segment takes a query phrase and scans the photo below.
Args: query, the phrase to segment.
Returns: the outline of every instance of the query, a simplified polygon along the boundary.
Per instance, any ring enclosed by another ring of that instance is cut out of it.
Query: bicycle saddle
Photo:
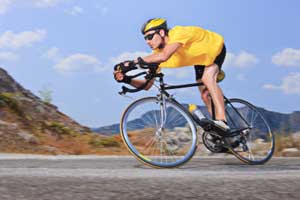
[[[217,76],[217,82],[221,82],[225,77],[225,72],[221,69]]]

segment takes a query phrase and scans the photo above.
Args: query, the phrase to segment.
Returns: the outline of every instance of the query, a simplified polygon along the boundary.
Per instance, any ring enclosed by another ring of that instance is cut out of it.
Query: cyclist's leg
[[[201,94],[201,97],[207,108],[209,113],[212,115],[211,100],[211,98],[207,89],[206,86],[202,85],[204,86],[199,86],[198,88]],[[196,65],[194,66],[195,72],[195,76],[196,80],[198,83],[202,82],[202,78],[205,66],[201,65]]]
[[[216,118],[218,120],[222,120],[226,121],[225,115],[225,111],[223,94],[221,89],[218,85],[216,79],[217,81],[217,77],[219,70],[218,66],[215,64],[214,64],[205,68],[205,69],[202,80],[203,82],[206,86],[213,100],[215,106]]]
[[[214,62],[215,64],[205,67],[203,74],[202,80],[208,89],[212,98],[216,108],[215,113],[216,111],[216,119],[218,120],[222,120],[226,121],[225,112],[224,100],[223,93],[220,87],[218,86],[217,81],[217,76],[220,70],[225,58],[226,54],[226,49],[224,44],[222,51],[221,52],[216,58]]]

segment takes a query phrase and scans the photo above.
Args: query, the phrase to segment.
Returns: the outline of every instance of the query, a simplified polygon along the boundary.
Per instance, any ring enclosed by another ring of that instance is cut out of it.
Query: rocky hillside
[[[120,154],[122,150],[122,144],[119,137],[109,137],[94,133],[87,127],[81,125],[58,110],[56,106],[44,102],[28,90],[25,89],[19,84],[4,70],[0,68],[0,152],[29,153],[58,154],[85,154],[89,153],[102,154]]]

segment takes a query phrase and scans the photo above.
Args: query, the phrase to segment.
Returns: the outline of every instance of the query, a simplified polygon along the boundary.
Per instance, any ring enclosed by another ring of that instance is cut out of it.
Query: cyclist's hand
[[[141,68],[146,69],[148,69],[152,71],[156,71],[159,65],[159,63],[148,63],[144,61],[141,57],[138,57],[137,60],[137,62]]]
[[[125,83],[130,84],[132,79],[132,76],[129,76],[124,74],[120,72],[116,72],[115,74],[114,72],[114,77],[116,81],[120,83],[121,82]]]
[[[115,71],[113,72],[114,78],[115,80],[119,82],[121,82],[123,80],[124,76],[125,75],[121,72],[119,71]]]
[[[125,67],[128,67],[132,69],[137,69],[136,65],[135,67],[135,62],[130,60],[126,61],[123,62]]]
[[[133,76],[129,76],[119,71],[114,71],[113,73],[114,77],[117,82],[121,82],[125,83],[130,84],[132,77]]]
[[[121,73],[125,74],[129,71],[137,69],[137,67],[135,65],[134,61],[125,61],[123,62],[122,62],[118,64],[117,63],[114,67],[114,70],[116,71],[123,72]]]

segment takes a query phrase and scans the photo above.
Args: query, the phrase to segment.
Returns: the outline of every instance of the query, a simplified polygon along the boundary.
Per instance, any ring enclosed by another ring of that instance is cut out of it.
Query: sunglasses
[[[157,31],[153,32],[155,33],[149,34],[145,36],[144,37],[145,40],[152,40],[155,34],[160,32],[158,31],[158,29]]]

